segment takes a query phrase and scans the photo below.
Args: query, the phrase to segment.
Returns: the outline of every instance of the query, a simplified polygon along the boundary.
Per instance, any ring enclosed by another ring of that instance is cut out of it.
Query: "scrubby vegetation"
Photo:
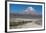
[[[10,26],[16,26],[25,24],[29,22],[33,22],[31,21],[24,21],[20,22],[10,22]]]

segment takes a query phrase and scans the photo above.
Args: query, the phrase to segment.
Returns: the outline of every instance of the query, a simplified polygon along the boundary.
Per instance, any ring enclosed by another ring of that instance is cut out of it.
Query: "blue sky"
[[[18,13],[23,12],[26,8],[31,7],[35,9],[37,13],[42,13],[42,6],[40,5],[29,5],[17,4],[10,4],[10,12],[14,13]]]

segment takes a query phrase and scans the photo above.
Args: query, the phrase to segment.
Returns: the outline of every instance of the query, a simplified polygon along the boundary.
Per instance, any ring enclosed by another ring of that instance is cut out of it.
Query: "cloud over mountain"
[[[38,14],[37,13],[36,10],[32,7],[28,7],[28,8],[24,10],[24,14],[30,14],[34,16]]]

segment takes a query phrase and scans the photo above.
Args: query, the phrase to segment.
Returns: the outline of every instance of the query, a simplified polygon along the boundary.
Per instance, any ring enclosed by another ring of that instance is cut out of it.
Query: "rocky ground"
[[[27,23],[21,25],[15,26],[10,26],[11,29],[15,29],[24,28],[38,28],[42,27],[42,21],[40,20],[38,21],[34,21]]]

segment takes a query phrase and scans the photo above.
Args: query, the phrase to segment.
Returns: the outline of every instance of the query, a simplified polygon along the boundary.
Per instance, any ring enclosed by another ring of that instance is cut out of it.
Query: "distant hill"
[[[38,15],[34,16],[30,14],[20,14],[10,13],[10,17],[13,18],[42,18],[42,15]]]

